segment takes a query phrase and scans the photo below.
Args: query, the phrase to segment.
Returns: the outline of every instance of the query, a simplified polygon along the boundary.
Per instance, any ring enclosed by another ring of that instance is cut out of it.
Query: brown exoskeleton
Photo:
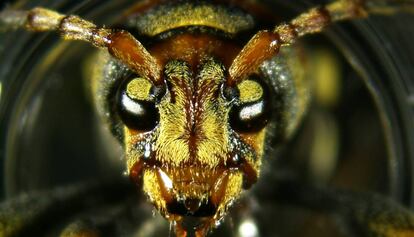
[[[220,222],[234,202],[240,197],[242,190],[250,188],[259,178],[262,159],[265,153],[264,142],[274,136],[281,141],[286,140],[293,134],[307,109],[309,94],[309,86],[304,72],[289,73],[291,67],[301,66],[301,55],[296,50],[285,48],[304,35],[320,32],[332,23],[343,20],[366,17],[372,12],[381,11],[383,2],[372,0],[339,0],[325,6],[311,9],[287,23],[280,24],[272,30],[264,30],[254,34],[246,44],[238,36],[254,28],[254,22],[249,14],[208,3],[179,2],[174,4],[161,4],[146,11],[131,21],[141,35],[157,39],[145,46],[127,31],[96,27],[93,23],[76,16],[68,16],[43,8],[37,8],[27,11],[6,10],[0,13],[0,20],[6,28],[23,27],[30,31],[58,31],[64,39],[86,41],[99,48],[103,49],[96,58],[94,73],[90,79],[95,105],[102,118],[110,125],[124,147],[128,174],[137,183],[142,183],[143,190],[159,212],[170,221],[176,223],[176,236],[206,236],[209,230]],[[367,219],[373,232],[387,236],[410,236],[413,232],[412,214],[401,212],[402,222],[398,218],[385,224],[376,216]],[[283,93],[283,100],[274,96],[277,85]],[[194,228],[185,227],[190,219]],[[276,128],[276,133],[268,131]]]

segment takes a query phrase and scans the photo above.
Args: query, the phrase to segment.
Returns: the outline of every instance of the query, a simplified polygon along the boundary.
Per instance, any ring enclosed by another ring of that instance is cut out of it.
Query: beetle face
[[[253,183],[258,175],[263,148],[265,126],[269,113],[269,104],[265,84],[256,80],[247,80],[234,89],[234,95],[227,95],[224,88],[226,69],[222,62],[212,57],[203,57],[198,60],[192,57],[166,61],[164,69],[167,91],[162,95],[154,95],[149,81],[141,78],[126,79],[126,86],[121,86],[118,104],[127,108],[127,103],[149,103],[154,108],[147,108],[143,110],[156,110],[150,118],[141,118],[137,116],[135,120],[121,115],[121,119],[126,121],[124,131],[129,174],[135,179],[142,175],[144,191],[155,205],[166,216],[176,220],[183,216],[212,217],[216,220],[221,218],[231,203],[239,197],[244,182],[249,186]],[[139,128],[146,119],[153,121],[149,127]],[[192,52],[190,47],[186,52]]]

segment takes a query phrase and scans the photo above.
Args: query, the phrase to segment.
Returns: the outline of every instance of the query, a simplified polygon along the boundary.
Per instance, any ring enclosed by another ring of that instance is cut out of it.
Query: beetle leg
[[[49,227],[62,222],[66,217],[85,214],[89,210],[93,209],[98,210],[109,203],[122,203],[126,201],[125,197],[134,191],[130,189],[129,184],[123,179],[118,180],[112,180],[108,182],[92,182],[79,184],[67,187],[63,187],[44,192],[37,192],[29,194],[24,194],[9,201],[0,204],[0,236],[4,237],[19,236],[43,236],[42,234],[48,232],[49,228],[38,228],[41,227]]]
[[[152,80],[154,84],[158,85],[162,84],[161,71],[161,67],[158,61],[145,49],[143,45],[128,32],[124,31],[115,31],[111,29],[97,27],[96,25],[91,22],[74,15],[64,15],[54,11],[43,8],[34,8],[28,11],[8,10],[0,12],[0,30],[6,30],[16,28],[24,28],[29,31],[39,32],[52,31],[58,31],[63,39],[68,40],[80,40],[88,42],[99,48],[106,48],[110,54],[124,63],[137,73],[146,78]]]
[[[393,237],[403,237],[414,236],[414,214],[409,210],[398,203],[388,198],[374,193],[362,192],[355,192],[319,186],[308,186],[301,181],[289,180],[278,180],[276,185],[271,189],[262,189],[257,195],[262,201],[269,200],[296,206],[326,214],[331,215],[337,219],[341,225],[341,229],[352,236]]]

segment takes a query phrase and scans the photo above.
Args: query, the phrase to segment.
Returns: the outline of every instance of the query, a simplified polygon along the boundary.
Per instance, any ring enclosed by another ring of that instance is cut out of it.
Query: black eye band
[[[230,125],[235,131],[240,132],[255,132],[261,130],[267,123],[270,116],[271,110],[271,106],[269,96],[269,91],[266,84],[259,79],[261,78],[257,78],[245,85],[251,85],[257,88],[242,87],[239,93],[241,95],[239,99],[239,103],[235,104],[230,111],[229,117],[229,121]],[[243,96],[244,93],[250,96],[246,101],[246,96]]]
[[[117,92],[116,97],[116,104],[117,112],[122,121],[128,128],[140,131],[149,131],[155,128],[159,121],[159,113],[155,103],[150,93],[153,89],[146,90],[147,92],[144,97],[141,92],[139,99],[130,92],[135,88],[131,88],[130,84],[134,79],[134,86],[140,87],[139,89],[149,85],[143,85],[148,82],[143,79],[138,80],[133,78],[124,81],[120,86]]]

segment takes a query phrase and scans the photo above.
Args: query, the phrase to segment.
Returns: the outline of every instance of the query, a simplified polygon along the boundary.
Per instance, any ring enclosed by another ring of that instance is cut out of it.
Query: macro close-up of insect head
[[[0,237],[41,236],[82,237],[151,236],[186,237],[228,236],[241,237],[354,237],[414,237],[414,45],[414,0],[213,0],[209,1],[155,0],[86,1],[48,0],[22,1],[1,1],[0,11]]]

